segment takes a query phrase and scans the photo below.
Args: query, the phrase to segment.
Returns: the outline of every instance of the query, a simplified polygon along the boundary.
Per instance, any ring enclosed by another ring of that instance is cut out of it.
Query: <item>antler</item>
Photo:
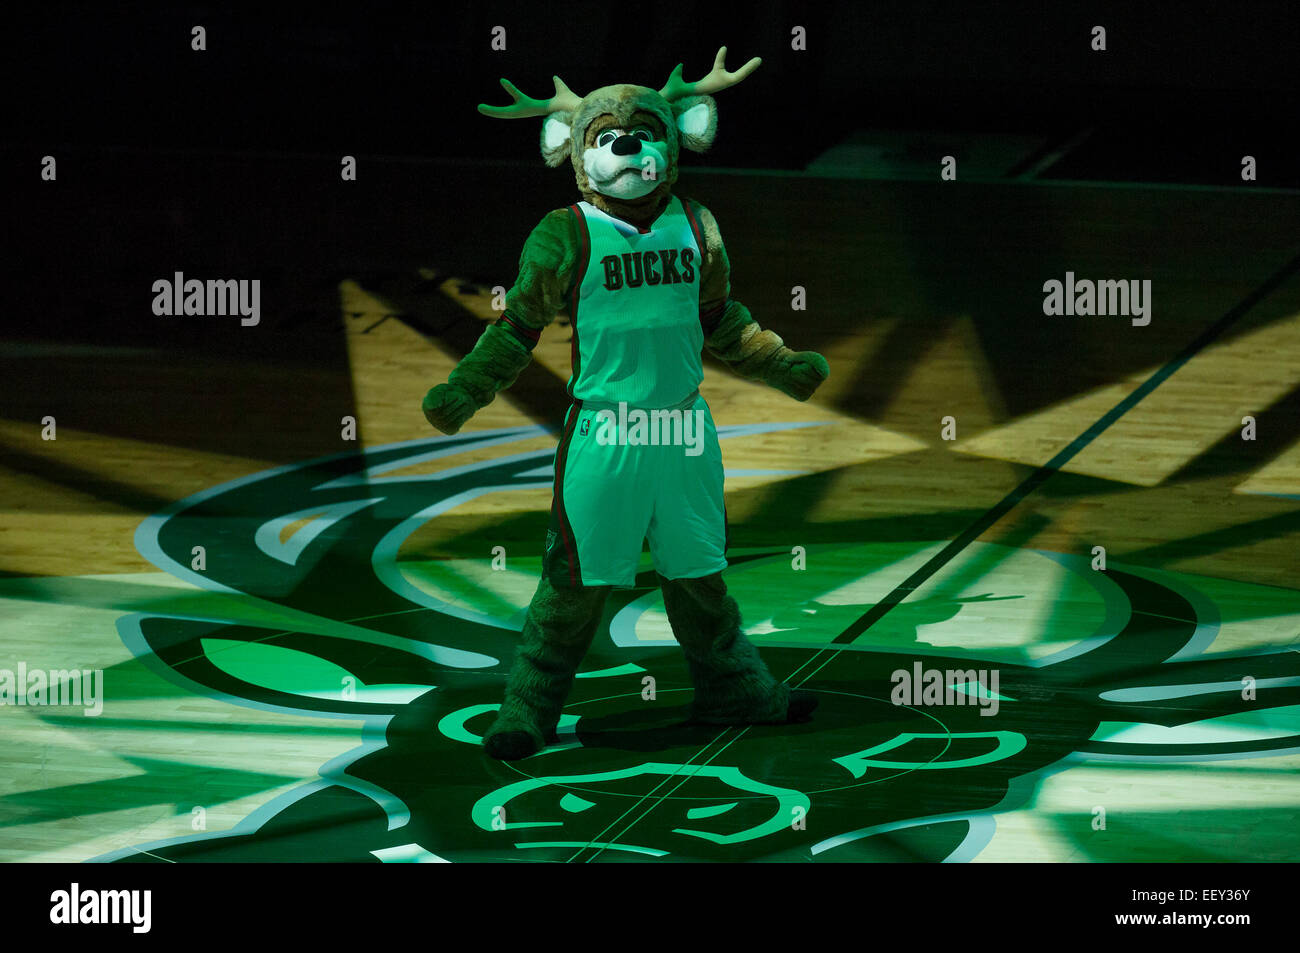
[[[712,70],[703,78],[695,82],[687,82],[682,79],[682,64],[678,64],[671,74],[667,83],[660,91],[660,95],[666,100],[671,101],[690,95],[702,95],[714,93],[735,85],[742,81],[761,65],[761,58],[754,57],[738,70],[733,72],[725,70],[725,60],[727,49],[724,45],[717,53]]]
[[[477,108],[479,112],[490,117],[508,119],[541,116],[560,111],[576,109],[582,100],[568,88],[558,76],[554,76],[555,95],[547,100],[534,99],[524,95],[506,79],[502,78],[500,83],[514,99],[514,104],[509,106],[494,106],[479,104]]]

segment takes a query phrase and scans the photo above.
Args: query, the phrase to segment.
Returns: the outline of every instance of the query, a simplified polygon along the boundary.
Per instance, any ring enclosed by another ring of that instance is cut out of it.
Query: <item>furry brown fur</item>
[[[542,157],[553,168],[570,159],[578,188],[586,202],[623,221],[648,229],[671,201],[681,149],[703,152],[711,146],[717,129],[717,105],[707,93],[734,85],[758,67],[756,58],[734,73],[725,70],[725,47],[708,75],[696,83],[683,82],[679,65],[662,91],[624,83],[600,88],[579,99],[556,76],[554,96],[546,101],[531,99],[503,80],[516,104],[508,107],[479,106],[483,113],[504,118],[545,115],[541,139]],[[700,578],[660,579],[666,613],[686,659],[695,691],[691,720],[713,724],[779,723],[804,718],[817,704],[812,693],[794,691],[774,678],[742,631],[740,611],[719,573]],[[533,230],[521,256],[518,280],[506,295],[506,311],[444,382],[429,391],[422,406],[427,419],[444,433],[453,433],[515,379],[528,362],[542,330],[567,306],[566,296],[581,255],[573,214],[557,209]],[[530,605],[500,712],[483,739],[488,754],[507,760],[528,757],[553,740],[562,707],[600,621],[609,587],[558,587],[544,575]],[[707,348],[745,378],[761,381],[806,401],[830,371],[819,353],[791,351],[777,334],[759,327],[744,305],[730,297],[729,265],[717,223],[706,208],[688,199],[686,206],[700,233],[699,314]]]

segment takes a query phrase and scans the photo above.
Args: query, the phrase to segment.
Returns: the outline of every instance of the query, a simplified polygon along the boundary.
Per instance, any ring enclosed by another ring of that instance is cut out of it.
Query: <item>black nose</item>
[[[612,145],[612,150],[613,154],[621,156],[637,154],[641,149],[641,140],[635,136],[627,135],[623,135],[616,139]]]

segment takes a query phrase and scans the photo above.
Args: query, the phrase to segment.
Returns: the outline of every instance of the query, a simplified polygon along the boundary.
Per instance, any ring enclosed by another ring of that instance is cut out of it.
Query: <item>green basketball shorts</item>
[[[676,407],[653,410],[587,401],[576,402],[568,411],[555,460],[554,496],[543,567],[552,584],[559,587],[610,585],[633,587],[644,543],[648,541],[655,569],[667,579],[699,578],[726,568],[727,527],[723,493],[724,473],[716,428],[705,399],[696,392]]]

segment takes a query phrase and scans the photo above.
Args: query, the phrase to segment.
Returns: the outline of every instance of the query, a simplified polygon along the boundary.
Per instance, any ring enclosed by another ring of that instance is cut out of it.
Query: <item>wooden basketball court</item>
[[[572,200],[549,170],[509,168],[526,203],[486,189],[483,167],[374,160],[365,191],[342,202],[271,157],[167,157],[86,153],[82,184],[24,199],[24,211],[43,223],[32,250],[32,317],[102,309],[103,334],[80,342],[30,326],[0,348],[0,669],[103,672],[102,712],[30,698],[0,706],[0,860],[589,860],[1278,861],[1300,854],[1300,243],[1297,193],[1035,181],[944,182],[683,171],[678,189],[714,210],[732,258],[732,294],[796,348],[822,351],[833,376],[807,405],[709,366],[703,390],[722,432],[732,550],[727,578],[751,636],[778,677],[822,694],[817,716],[802,726],[711,730],[681,724],[690,686],[647,561],[638,588],[616,594],[562,722],[562,743],[514,765],[490,761],[480,748],[539,569],[572,331],[563,320],[547,329],[526,374],[454,438],[431,431],[418,406],[494,318],[492,287],[510,285],[522,239],[548,209]],[[262,321],[148,316],[148,271],[168,252],[196,277],[265,276]],[[1070,273],[1088,279],[1151,279],[1151,318],[1044,315],[1043,283]],[[945,698],[891,700],[900,673],[939,671]],[[793,287],[806,289],[807,310],[791,310]],[[59,263],[86,262],[74,280]]]

